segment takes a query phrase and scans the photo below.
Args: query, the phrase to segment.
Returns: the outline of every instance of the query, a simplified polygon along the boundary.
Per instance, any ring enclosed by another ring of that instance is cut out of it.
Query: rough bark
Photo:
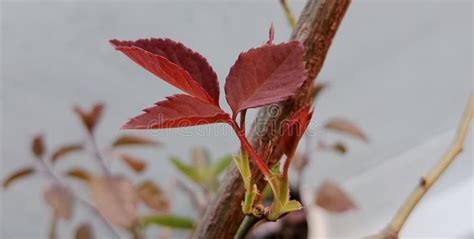
[[[305,7],[300,16],[297,26],[290,39],[302,41],[306,49],[305,59],[308,77],[296,96],[282,103],[262,108],[254,122],[249,137],[258,154],[263,155],[269,167],[275,164],[281,159],[282,154],[277,146],[280,138],[281,124],[289,115],[297,110],[302,106],[311,102],[311,86],[321,69],[330,46],[337,30],[350,4],[350,0],[308,0]],[[244,216],[241,210],[241,204],[244,194],[243,183],[237,168],[233,165],[226,174],[221,187],[215,198],[207,207],[205,213],[193,235],[194,239],[214,239],[233,238]],[[252,174],[257,181],[258,186],[261,190],[266,182],[256,167],[252,164]]]

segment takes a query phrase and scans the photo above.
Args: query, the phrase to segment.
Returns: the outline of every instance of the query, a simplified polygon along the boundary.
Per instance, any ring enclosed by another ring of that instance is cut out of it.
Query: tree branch
[[[306,48],[305,60],[308,77],[296,96],[282,103],[261,109],[252,127],[250,134],[251,143],[260,155],[265,155],[269,153],[263,151],[269,148],[264,146],[269,144],[273,146],[271,155],[265,159],[270,168],[280,160],[282,153],[277,146],[279,142],[282,122],[301,107],[311,102],[310,90],[315,78],[322,68],[325,58],[336,32],[350,4],[350,0],[308,0],[298,22],[297,26],[292,35],[291,39],[301,41]],[[241,202],[244,196],[244,186],[237,168],[234,164],[225,175],[224,180],[216,197],[207,207],[204,215],[192,237],[196,239],[210,239],[233,238],[244,217],[241,207]],[[252,162],[252,172],[259,188],[263,188],[265,182],[260,172]]]
[[[462,151],[464,146],[464,142],[472,119],[474,115],[474,93],[472,93],[466,107],[463,117],[451,146],[447,153],[443,157],[425,176],[421,178],[420,182],[417,186],[415,190],[411,193],[387,227],[382,233],[381,235],[375,236],[375,238],[398,238],[400,232],[406,221],[425,194],[456,158]]]

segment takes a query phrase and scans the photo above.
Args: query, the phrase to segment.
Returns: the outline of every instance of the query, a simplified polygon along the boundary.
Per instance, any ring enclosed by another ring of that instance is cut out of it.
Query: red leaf
[[[270,45],[273,44],[274,37],[275,35],[275,30],[274,25],[272,22],[271,25],[269,29],[269,38],[265,44],[266,44]]]
[[[165,101],[157,102],[154,106],[144,110],[145,113],[138,116],[132,119],[123,126],[124,129],[150,129],[171,128],[192,126],[216,123],[225,122],[229,117],[229,115],[216,106],[210,105],[200,100],[188,95],[179,94],[169,97]]]
[[[168,39],[153,39],[142,39],[135,41],[126,41],[112,40],[110,41],[114,48],[122,52],[135,62],[150,72],[174,86],[195,97],[201,100],[215,105],[219,105],[219,87],[216,74],[205,58],[198,53],[193,51],[182,44]]]
[[[284,125],[283,134],[281,138],[280,145],[284,154],[291,158],[294,154],[296,150],[298,144],[301,138],[304,134],[309,124],[312,117],[312,112],[310,111],[310,107],[311,106],[307,105],[301,109],[293,114],[289,121]]]
[[[226,80],[225,90],[227,100],[234,114],[235,115],[242,110],[261,106],[282,101],[293,95],[305,80],[306,72],[304,62],[304,49],[301,43],[296,41],[274,45],[265,45],[240,54],[238,59],[232,67]]]

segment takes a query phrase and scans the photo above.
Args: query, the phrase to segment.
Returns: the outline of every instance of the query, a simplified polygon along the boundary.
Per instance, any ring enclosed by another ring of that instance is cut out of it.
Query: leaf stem
[[[98,147],[96,140],[95,135],[91,133],[88,134],[88,135],[91,147],[92,147],[92,153],[100,166],[104,174],[109,177],[111,174],[109,169],[106,164],[104,159],[99,148]]]
[[[234,239],[245,239],[247,234],[248,234],[255,224],[261,220],[261,218],[259,218],[253,215],[246,215],[246,216],[240,225],[240,226],[234,237]]]
[[[199,195],[194,191],[185,183],[179,179],[176,179],[176,185],[184,192],[188,195],[191,200],[192,204],[196,207],[197,211],[200,216],[203,212],[204,208],[203,202],[202,204]]]
[[[266,164],[263,160],[257,153],[248,140],[246,136],[244,131],[239,127],[235,121],[236,120],[229,119],[227,122],[234,130],[240,141],[243,146],[248,152],[254,161],[256,165],[262,173],[266,178],[271,178],[271,174],[270,170]]]
[[[244,133],[247,130],[245,130],[246,128],[245,122],[246,118],[246,115],[247,109],[243,110],[242,110],[240,114],[240,127]]]
[[[474,115],[474,93],[471,93],[469,101],[466,107],[465,112],[454,139],[450,148],[440,161],[425,176],[421,178],[420,182],[415,189],[409,196],[389,224],[383,233],[383,237],[388,238],[398,238],[399,233],[408,218],[416,206],[430,188],[445,171],[449,166],[462,151],[466,135],[469,130],[470,123]]]
[[[294,156],[292,154],[291,156],[287,156],[287,157],[284,164],[282,177],[284,177],[282,178],[288,180],[288,177],[290,164]]]

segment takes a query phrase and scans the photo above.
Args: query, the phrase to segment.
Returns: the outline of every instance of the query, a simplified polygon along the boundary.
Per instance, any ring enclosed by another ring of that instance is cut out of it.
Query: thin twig
[[[185,193],[187,194],[190,199],[192,203],[196,208],[198,210],[198,214],[201,215],[202,214],[204,210],[204,206],[202,202],[202,201],[197,193],[185,183],[182,181],[178,179],[176,179],[176,186],[180,189]]]
[[[280,3],[283,8],[288,21],[288,22],[292,28],[293,29],[297,28],[296,27],[296,19],[294,15],[293,15],[291,10],[286,0],[280,0]]]
[[[100,166],[103,172],[106,176],[111,176],[110,170],[109,169],[106,164],[105,159],[104,159],[100,150],[97,144],[97,142],[94,134],[91,133],[87,135],[92,149],[92,153],[94,157]]]
[[[474,92],[470,97],[463,117],[451,146],[447,153],[443,157],[425,176],[421,178],[420,182],[414,191],[409,196],[386,228],[381,237],[386,238],[398,238],[399,233],[408,218],[421,199],[430,188],[445,171],[449,166],[462,151],[464,146],[464,142],[472,119],[474,115]]]

